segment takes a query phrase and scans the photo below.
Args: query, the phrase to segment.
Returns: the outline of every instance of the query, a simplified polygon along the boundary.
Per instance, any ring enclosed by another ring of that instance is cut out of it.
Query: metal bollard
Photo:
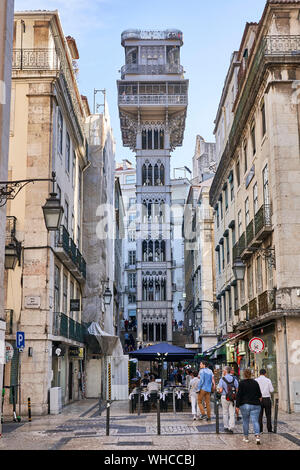
[[[279,402],[278,397],[275,401],[274,419],[273,432],[276,433],[277,433],[277,429],[278,415]]]
[[[31,416],[31,400],[32,399],[28,398],[28,421],[30,422],[32,421]]]
[[[110,430],[110,403],[111,402],[107,401],[106,408],[106,436],[109,436]]]
[[[157,435],[160,435],[161,433],[160,416],[160,399],[158,396],[157,401]]]
[[[219,434],[219,402],[217,398],[216,401],[215,407],[216,421],[216,434]]]
[[[141,390],[139,387],[138,392],[138,416],[140,416],[141,402]]]

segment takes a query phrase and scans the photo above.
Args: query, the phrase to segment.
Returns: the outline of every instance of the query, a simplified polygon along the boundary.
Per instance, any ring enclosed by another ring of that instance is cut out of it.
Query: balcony
[[[125,293],[128,294],[135,294],[137,291],[137,286],[125,286]]]
[[[52,332],[54,336],[58,336],[73,340],[79,342],[84,343],[84,328],[82,324],[75,321],[63,313],[59,312],[55,312],[53,319],[53,330]]]
[[[270,290],[272,291],[266,291],[259,295],[258,298],[258,304],[259,314],[260,316],[270,312],[276,309],[276,300],[274,290]]]
[[[183,66],[175,64],[151,65],[128,64],[121,67],[121,78],[124,79],[125,75],[129,74],[142,75],[155,75],[178,74],[182,75],[184,72]]]
[[[255,319],[258,315],[257,298],[255,298],[249,302],[249,320]]]
[[[86,263],[82,255],[65,227],[61,226],[59,230],[56,234],[54,251],[62,262],[65,264],[77,280],[78,282],[83,283],[86,279]]]
[[[136,270],[136,263],[125,263],[125,270]]]
[[[269,236],[272,231],[272,212],[271,205],[265,205],[264,203],[255,215],[255,236],[256,240],[262,241],[268,236]]]
[[[13,49],[13,62],[12,66],[13,70],[51,70],[55,71],[59,70],[59,61],[55,49],[47,49],[49,48],[40,49],[34,48],[36,49]]]
[[[172,95],[162,94],[158,95],[150,94],[147,95],[141,94],[139,95],[119,95],[118,104],[122,106],[136,106],[134,107],[143,106],[162,106],[160,105],[169,106],[187,106],[188,102],[188,95]]]

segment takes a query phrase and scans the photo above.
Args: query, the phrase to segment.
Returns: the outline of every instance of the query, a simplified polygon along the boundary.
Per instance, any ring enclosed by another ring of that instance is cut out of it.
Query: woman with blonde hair
[[[252,373],[250,369],[246,369],[244,372],[244,380],[241,380],[240,382],[236,399],[236,413],[238,413],[240,408],[243,419],[243,431],[244,435],[243,442],[249,442],[249,424],[251,419],[256,437],[256,443],[260,445],[260,432],[259,417],[261,409],[261,404],[262,396],[260,388],[258,384],[252,377]]]

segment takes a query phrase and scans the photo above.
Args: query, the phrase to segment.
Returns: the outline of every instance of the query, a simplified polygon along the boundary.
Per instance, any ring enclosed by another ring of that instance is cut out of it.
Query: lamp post
[[[168,353],[157,353],[159,366],[160,370],[160,375],[159,373],[161,380],[161,390],[162,392],[164,388],[163,379],[163,373],[162,375],[163,368],[163,364],[165,361],[168,355]]]
[[[232,269],[236,280],[243,280],[245,275],[245,271],[246,267],[242,260],[239,258],[237,258],[234,262]]]

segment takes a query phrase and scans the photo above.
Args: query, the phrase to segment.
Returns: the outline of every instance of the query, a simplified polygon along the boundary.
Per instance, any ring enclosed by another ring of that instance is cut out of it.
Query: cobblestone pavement
[[[214,415],[211,422],[193,421],[190,413],[161,413],[161,435],[157,435],[157,417],[156,412],[138,415],[129,413],[128,402],[116,402],[111,405],[110,435],[106,437],[106,412],[99,416],[98,402],[94,400],[83,400],[66,406],[61,414],[37,417],[33,416],[30,423],[25,416],[21,423],[5,422],[3,426],[3,434],[0,440],[0,450],[113,450],[118,451],[127,449],[134,452],[138,449],[149,450],[263,450],[300,450],[300,414],[293,414],[279,413],[277,434],[263,434],[261,440],[262,445],[257,447],[253,434],[250,435],[250,442],[245,444],[242,440],[242,421],[238,421],[233,436],[223,432],[222,415],[220,411],[220,433],[216,435],[216,424]]]

